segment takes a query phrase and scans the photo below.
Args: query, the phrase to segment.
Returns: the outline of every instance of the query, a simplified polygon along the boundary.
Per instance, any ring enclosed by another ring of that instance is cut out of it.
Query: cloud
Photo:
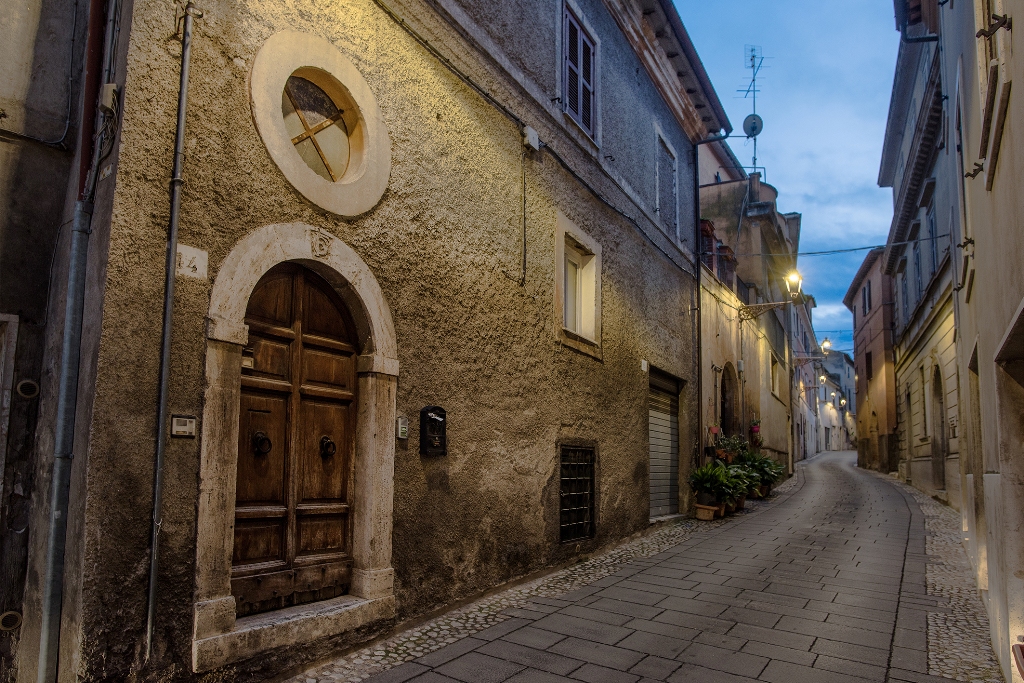
[[[863,0],[853,3],[830,0],[720,0],[716,2],[676,2],[677,8],[733,125],[737,128],[754,104],[734,91],[747,88],[750,72],[743,61],[746,44],[761,45],[765,60],[758,82],[757,112],[766,122],[757,144],[758,165],[766,166],[766,180],[779,190],[779,209],[802,213],[801,251],[841,249],[885,243],[892,217],[892,192],[876,185],[898,45],[891,0]],[[849,330],[853,319],[841,302],[866,251],[830,256],[802,257],[799,262],[805,288],[819,303],[814,315],[816,329]],[[754,144],[739,139],[730,141],[739,160],[750,165]],[[811,18],[831,13],[843,17],[822,29]]]

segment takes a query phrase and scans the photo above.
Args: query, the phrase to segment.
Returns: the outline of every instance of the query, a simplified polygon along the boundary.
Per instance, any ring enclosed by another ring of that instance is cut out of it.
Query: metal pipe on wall
[[[163,306],[163,321],[159,378],[156,450],[154,469],[154,490],[151,533],[151,544],[146,631],[145,661],[150,660],[155,625],[159,559],[159,538],[162,520],[161,515],[163,480],[163,469],[168,433],[168,401],[177,247],[184,153],[186,115],[192,34],[194,18],[202,17],[202,12],[190,1],[184,9],[180,77],[172,175],[170,183],[170,214],[165,269],[165,290]]]
[[[116,20],[113,0],[107,13],[103,42],[99,42],[103,0],[93,0],[90,4],[85,74],[84,104],[80,137],[79,195],[75,205],[71,236],[62,345],[60,378],[58,388],[47,542],[44,562],[37,681],[47,683],[57,680],[63,592],[67,524],[76,423],[88,253],[96,178],[102,151],[102,135],[94,136],[94,131],[103,130],[106,114],[99,106],[99,90],[111,77],[113,66],[111,48]]]

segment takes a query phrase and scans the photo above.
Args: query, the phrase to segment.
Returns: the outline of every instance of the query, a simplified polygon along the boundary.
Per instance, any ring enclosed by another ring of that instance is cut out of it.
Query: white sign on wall
[[[208,280],[208,252],[187,245],[179,244],[177,248],[177,276],[187,277],[204,280]]]

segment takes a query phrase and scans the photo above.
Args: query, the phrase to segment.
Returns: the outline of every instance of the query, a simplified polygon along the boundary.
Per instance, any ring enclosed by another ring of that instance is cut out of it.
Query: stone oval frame
[[[206,333],[206,380],[201,435],[192,648],[192,671],[208,671],[300,641],[309,642],[353,631],[353,638],[365,637],[367,626],[386,623],[395,616],[394,573],[391,564],[396,402],[398,373],[397,344],[392,317],[379,285],[366,263],[344,242],[326,230],[300,222],[261,226],[238,241],[219,267],[211,292]],[[352,582],[349,594],[328,600],[237,618],[230,583],[233,532],[242,349],[249,337],[244,317],[249,298],[262,275],[280,262],[297,262],[323,276],[341,296],[355,321],[360,350],[356,366],[360,400],[356,415],[356,456],[352,509]]]
[[[386,189],[390,177],[391,155],[389,135],[375,96],[363,77],[353,64],[327,39],[313,34],[294,31],[283,31],[270,37],[255,56],[250,79],[250,100],[255,125],[272,159],[290,183],[309,201],[337,215],[351,217],[361,215],[376,206]],[[357,111],[352,116],[346,113],[345,122],[349,130],[352,156],[348,169],[340,180],[331,182],[320,176],[302,160],[286,129],[280,101],[287,81],[293,74],[309,79],[324,90],[339,104],[353,103]]]

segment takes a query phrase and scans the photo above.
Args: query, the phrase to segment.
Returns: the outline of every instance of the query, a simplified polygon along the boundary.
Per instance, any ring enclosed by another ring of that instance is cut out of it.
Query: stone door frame
[[[264,225],[240,239],[221,265],[213,285],[207,322],[206,381],[202,427],[195,581],[192,662],[194,672],[211,670],[295,642],[308,642],[395,617],[392,552],[396,395],[398,371],[397,345],[391,313],[381,290],[369,267],[349,246],[326,230],[302,223]],[[249,337],[244,315],[251,294],[262,275],[280,262],[297,262],[324,277],[338,292],[355,321],[359,340],[356,457],[352,494],[352,581],[349,595],[236,619],[235,601],[230,587],[242,350]]]

